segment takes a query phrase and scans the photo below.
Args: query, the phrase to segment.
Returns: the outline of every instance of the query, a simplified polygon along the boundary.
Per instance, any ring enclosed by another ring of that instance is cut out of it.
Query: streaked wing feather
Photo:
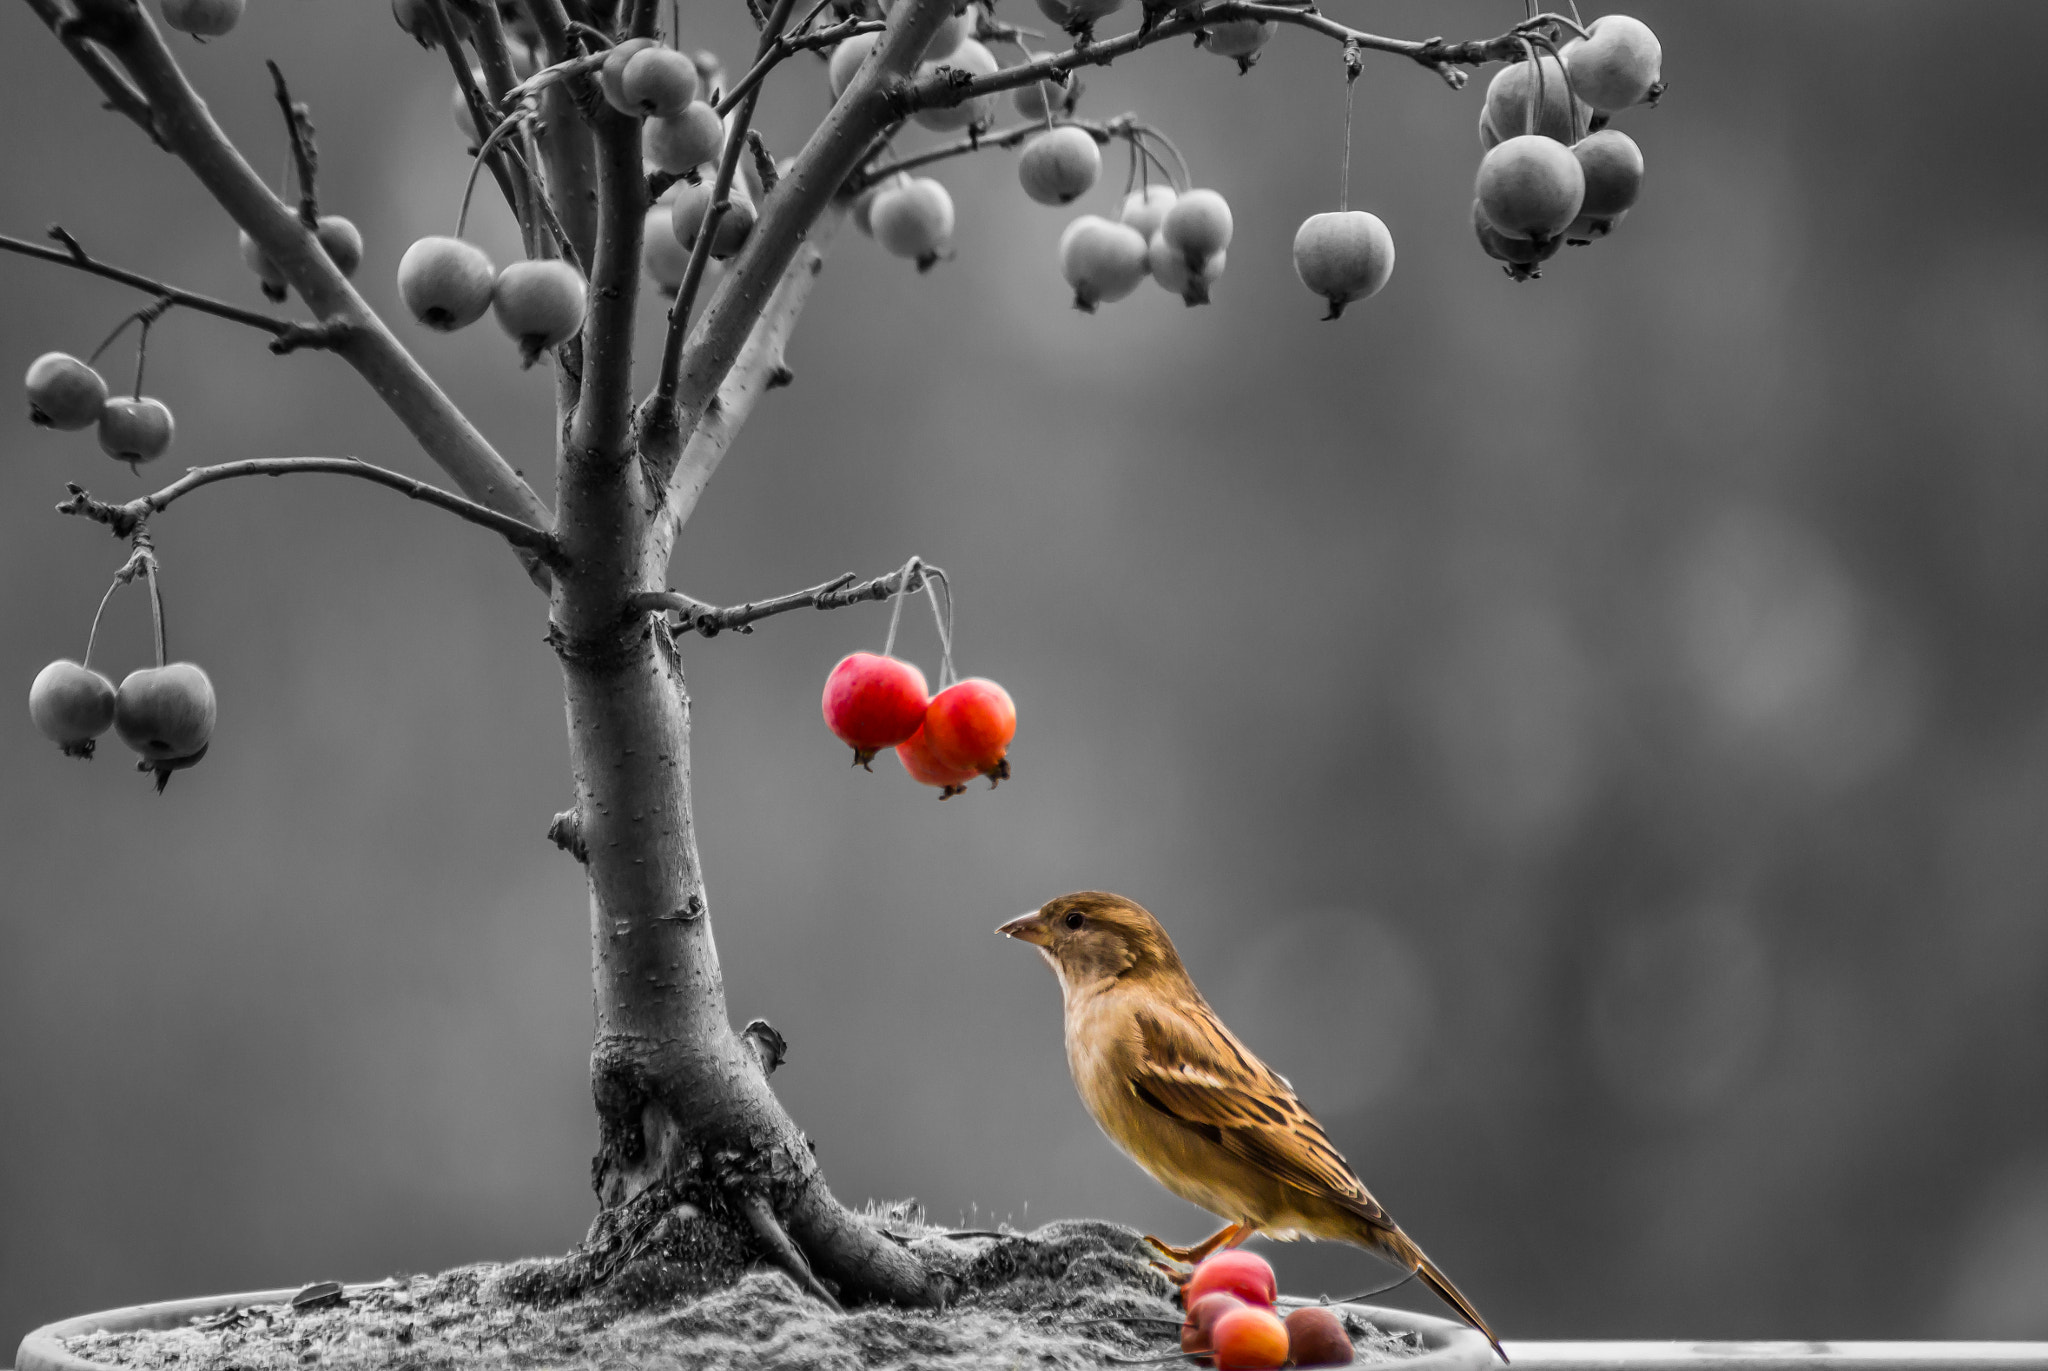
[[[1370,1221],[1392,1225],[1288,1084],[1240,1044],[1203,1003],[1171,1013],[1147,1011],[1136,1016],[1143,1050],[1130,1087],[1145,1104],[1193,1129],[1288,1184],[1312,1194],[1340,1202]]]

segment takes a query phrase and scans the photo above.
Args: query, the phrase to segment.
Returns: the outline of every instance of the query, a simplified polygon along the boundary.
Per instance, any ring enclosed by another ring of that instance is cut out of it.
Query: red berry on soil
[[[116,696],[112,682],[99,673],[65,658],[43,667],[31,685],[30,710],[34,724],[45,737],[59,744],[66,755],[89,759],[94,749],[94,739],[107,731],[114,721]]]
[[[1218,1371],[1274,1371],[1288,1363],[1289,1343],[1286,1325],[1271,1309],[1248,1305],[1220,1314],[1212,1327],[1210,1335]]]
[[[1341,1320],[1328,1308],[1310,1306],[1292,1310],[1284,1320],[1289,1339],[1289,1366],[1301,1368],[1349,1366],[1355,1361],[1355,1351]]]
[[[877,752],[908,741],[923,725],[929,700],[925,677],[914,664],[868,652],[858,652],[845,657],[829,675],[823,691],[822,714],[833,734],[854,749],[856,765],[867,767]]]
[[[1180,1335],[1181,1351],[1188,1353],[1207,1353],[1213,1350],[1211,1337],[1215,1320],[1226,1310],[1244,1307],[1244,1301],[1226,1292],[1213,1291],[1189,1305]],[[1213,1365],[1213,1357],[1197,1357],[1197,1365]]]
[[[30,366],[25,377],[30,419],[34,425],[65,430],[78,430],[95,424],[103,411],[108,394],[105,382],[93,368],[69,354],[53,352],[38,357]]]
[[[1183,1294],[1190,1308],[1204,1296],[1217,1291],[1225,1292],[1247,1302],[1271,1307],[1277,1299],[1277,1282],[1270,1264],[1256,1254],[1233,1248],[1213,1253],[1197,1266]]]
[[[98,422],[98,439],[101,447],[110,457],[136,464],[153,460],[169,448],[174,434],[174,422],[170,410],[161,401],[148,397],[115,397],[107,401]]]
[[[895,751],[907,772],[919,783],[939,788],[942,800],[965,791],[967,782],[975,778],[976,772],[959,768],[942,760],[933,752],[927,730],[922,725],[909,739],[897,745]]]
[[[1016,731],[1016,709],[1009,695],[999,684],[984,678],[969,678],[943,690],[931,700],[923,725],[933,754],[945,764],[996,780],[1008,778],[1007,749]]]

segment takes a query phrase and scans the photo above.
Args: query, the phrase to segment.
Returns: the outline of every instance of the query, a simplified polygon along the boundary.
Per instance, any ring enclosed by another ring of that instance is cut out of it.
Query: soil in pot
[[[1086,1219],[1053,1223],[1029,1234],[950,1235],[895,1214],[877,1219],[954,1285],[953,1303],[939,1311],[872,1307],[834,1314],[780,1270],[762,1266],[728,1226],[696,1220],[676,1222],[592,1292],[580,1255],[559,1261],[479,1266],[349,1288],[318,1287],[302,1293],[301,1306],[274,1304],[216,1310],[166,1330],[93,1332],[62,1339],[64,1350],[89,1362],[150,1371],[301,1371],[305,1368],[547,1368],[551,1371],[695,1370],[746,1366],[791,1371],[984,1367],[1099,1368],[1107,1359],[1164,1356],[1178,1348],[1171,1286],[1148,1262],[1134,1230]],[[1345,1309],[1361,1363],[1410,1357],[1423,1349],[1413,1334],[1390,1333]]]

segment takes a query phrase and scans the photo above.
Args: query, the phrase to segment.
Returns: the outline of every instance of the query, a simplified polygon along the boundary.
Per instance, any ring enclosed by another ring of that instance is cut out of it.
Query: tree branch
[[[1306,28],[1349,46],[1404,56],[1436,72],[1453,89],[1461,89],[1468,77],[1458,68],[1519,59],[1525,33],[1564,22],[1559,15],[1539,14],[1490,39],[1450,44],[1439,38],[1423,40],[1393,39],[1358,30],[1329,19],[1311,7],[1244,0],[1213,0],[1199,9],[1104,41],[1084,43],[989,75],[963,79],[943,71],[909,86],[895,97],[899,116],[925,108],[951,106],[1042,80],[1058,80],[1068,72],[1084,66],[1108,65],[1118,58],[1176,37],[1204,34],[1213,25],[1238,20],[1273,22]]]
[[[596,157],[593,137],[582,104],[599,98],[592,82],[558,79],[541,96],[539,138],[556,212],[579,259],[586,264],[593,260],[597,227]],[[529,0],[525,8],[535,23],[549,66],[575,58],[570,18],[560,0]]]
[[[160,149],[167,146],[156,124],[154,112],[145,96],[130,83],[107,57],[83,37],[72,24],[63,6],[56,0],[27,0],[30,6],[107,97],[106,108],[122,114],[138,125]]]
[[[258,329],[273,335],[271,350],[279,355],[304,348],[335,348],[346,326],[341,324],[306,324],[275,317],[182,289],[137,273],[91,259],[74,236],[60,226],[51,226],[50,235],[65,246],[60,250],[0,234],[0,250],[16,253],[106,278],[147,292],[170,303]]]
[[[275,96],[283,115],[296,168],[300,195],[299,212],[301,221],[309,230],[318,228],[317,168],[318,162],[309,107],[293,100],[285,77],[277,61],[269,60],[266,64],[273,78]]]
[[[913,558],[909,566],[866,581],[858,581],[852,571],[809,589],[771,599],[719,609],[675,590],[647,592],[632,597],[631,608],[639,612],[673,612],[681,617],[673,627],[709,638],[725,630],[751,634],[753,622],[797,609],[833,610],[864,602],[883,602],[899,594],[913,594],[923,589],[927,571],[943,576],[943,569],[928,567],[921,559]]]
[[[762,393],[794,380],[785,362],[785,350],[834,238],[848,217],[846,200],[829,200],[790,262],[710,404],[700,414],[666,484],[653,566],[666,566],[674,540]]]
[[[643,411],[641,427],[643,456],[651,461],[659,479],[665,482],[681,452],[681,430],[675,398],[690,315],[718,227],[730,205],[730,192],[761,90],[758,82],[739,102],[730,119],[709,206],[698,231],[680,290],[670,309],[654,392]],[[793,0],[776,0],[765,20],[756,65],[775,50],[793,7]]]
[[[765,55],[760,57],[724,97],[716,108],[721,117],[729,114],[780,63],[800,51],[827,48],[858,34],[880,32],[885,28],[884,22],[853,17],[806,34],[797,29],[777,37]]]
[[[56,506],[59,512],[85,517],[106,525],[118,537],[129,537],[137,527],[187,493],[215,482],[250,476],[278,476],[302,473],[324,473],[354,476],[382,485],[499,534],[514,546],[530,552],[548,564],[559,564],[559,553],[552,534],[417,479],[349,457],[294,457],[252,459],[191,469],[177,481],[156,492],[119,505],[97,500],[77,484],[66,484],[71,497]]]
[[[642,430],[672,421],[682,433],[696,429],[772,302],[784,294],[785,275],[807,233],[811,233],[846,180],[893,117],[890,96],[950,12],[949,0],[903,0],[892,12],[881,39],[764,204],[753,232],[684,346],[669,415],[643,413]],[[671,489],[670,522],[685,514],[695,495],[678,503]],[[727,424],[725,436],[715,445],[720,454],[734,426]]]
[[[528,525],[548,530],[553,521],[544,503],[431,379],[342,275],[290,208],[277,199],[216,124],[136,0],[75,0],[86,35],[116,57],[154,110],[164,145],[182,160],[240,228],[246,231],[327,328],[337,331],[333,349],[358,371],[423,449],[471,500]],[[528,573],[543,584],[549,577],[537,560],[528,559]]]
[[[501,119],[491,98],[479,87],[459,39],[446,0],[429,0],[428,9],[437,32],[438,46],[444,49],[475,126],[481,134],[494,129]],[[521,231],[522,246],[529,257],[535,255],[538,225],[525,197],[533,192],[530,183],[525,181],[509,155],[501,150],[490,154],[489,167]],[[479,156],[486,155],[488,148],[480,145]]]

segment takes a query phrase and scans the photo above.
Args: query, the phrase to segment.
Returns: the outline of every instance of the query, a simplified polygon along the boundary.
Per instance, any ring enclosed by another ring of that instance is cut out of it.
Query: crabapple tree
[[[60,509],[102,524],[128,547],[109,593],[139,582],[155,607],[156,663],[115,684],[83,662],[53,661],[29,686],[32,723],[68,754],[87,759],[110,728],[159,787],[206,757],[218,707],[202,665],[169,659],[156,548],[174,503],[217,482],[255,475],[345,475],[374,482],[499,534],[536,588],[566,699],[574,792],[548,836],[586,870],[594,951],[598,1222],[559,1278],[575,1286],[608,1280],[641,1235],[685,1212],[725,1226],[824,1299],[934,1302],[946,1293],[913,1254],[839,1203],[768,1083],[784,1044],[763,1021],[736,1032],[728,1019],[696,848],[682,645],[796,609],[893,602],[888,641],[824,676],[823,721],[863,767],[893,747],[909,779],[947,798],[1008,778],[1018,708],[998,682],[956,678],[950,652],[951,589],[942,571],[912,556],[896,570],[719,608],[667,587],[668,565],[701,494],[758,404],[792,381],[783,350],[845,222],[921,272],[947,262],[957,221],[941,172],[950,158],[1016,153],[1020,196],[1065,206],[1098,186],[1108,152],[1120,153],[1129,177],[1117,216],[1078,215],[1039,270],[1091,313],[1155,284],[1195,306],[1209,302],[1233,252],[1280,253],[1280,243],[1236,243],[1226,196],[1196,183],[1180,148],[1137,115],[1083,112],[1076,72],[1169,45],[1249,69],[1285,28],[1330,46],[1333,78],[1355,81],[1369,55],[1418,66],[1455,88],[1490,65],[1472,211],[1480,248],[1524,281],[1561,248],[1612,232],[1641,189],[1642,152],[1608,120],[1661,91],[1661,52],[1647,27],[1623,15],[1531,14],[1499,35],[1463,42],[1383,37],[1337,22],[1298,0],[1036,1],[1044,19],[961,0],[747,0],[760,41],[731,65],[692,46],[659,0],[393,0],[392,56],[447,64],[455,127],[474,155],[454,232],[407,246],[396,279],[407,318],[386,322],[351,285],[365,246],[354,224],[319,208],[315,122],[275,63],[269,69],[292,162],[284,191],[269,185],[213,120],[174,54],[174,40],[233,45],[246,0],[26,0],[109,108],[182,163],[219,205],[258,295],[289,314],[201,295],[98,257],[64,227],[47,244],[0,237],[0,248],[135,287],[146,301],[91,356],[41,355],[25,377],[32,423],[95,433],[101,451],[140,471],[175,446],[174,400],[145,393],[148,333],[168,310],[198,310],[264,331],[276,353],[323,349],[344,360],[400,422],[445,485],[350,457],[265,457],[193,469],[139,499],[110,503],[74,483]],[[557,412],[552,498],[530,486],[407,351],[406,332],[478,326],[487,314],[511,339],[506,360],[551,368]],[[1388,285],[1395,243],[1380,217],[1349,204],[1348,173],[1337,206],[1302,223],[1291,248],[1307,307],[1334,319]],[[757,108],[795,83],[823,83],[834,101],[799,148],[771,149],[754,125]],[[946,649],[936,684],[891,655],[898,613],[915,597],[929,599]],[[519,225],[522,259],[497,264],[463,235],[478,188],[502,198]],[[654,310],[667,317],[649,386],[634,389],[634,324]],[[1244,1338],[1286,1339],[1270,1315]]]

